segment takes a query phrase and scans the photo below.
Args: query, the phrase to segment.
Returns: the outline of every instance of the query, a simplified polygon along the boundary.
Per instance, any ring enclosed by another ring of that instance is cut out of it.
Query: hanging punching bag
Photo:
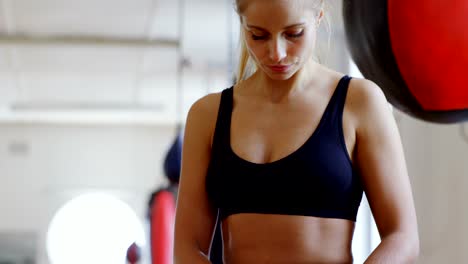
[[[150,231],[151,251],[152,264],[172,264],[173,247],[174,239],[173,235],[174,231],[175,217],[175,208],[177,193],[177,189],[181,167],[182,141],[182,133],[179,132],[167,153],[163,164],[163,168],[165,176],[169,181],[169,186],[164,187],[154,192],[151,196],[149,204]]]
[[[390,103],[402,111],[412,116],[423,120],[440,123],[454,123],[468,120],[468,89],[465,83],[464,70],[468,68],[468,23],[466,19],[468,15],[468,1],[460,0],[455,0],[448,2],[440,0],[343,0],[343,13],[346,36],[351,56],[364,76],[373,81],[381,87]]]
[[[151,258],[153,264],[172,264],[173,247],[174,239],[173,233],[174,229],[175,211],[175,199],[173,193],[167,190],[162,190],[154,195],[153,204],[152,202],[150,224]]]
[[[182,137],[182,133],[180,132],[179,132],[176,137],[169,150],[165,158],[163,167],[164,169],[165,176],[168,178],[171,183],[178,183],[179,181],[181,166],[182,145],[183,143]]]

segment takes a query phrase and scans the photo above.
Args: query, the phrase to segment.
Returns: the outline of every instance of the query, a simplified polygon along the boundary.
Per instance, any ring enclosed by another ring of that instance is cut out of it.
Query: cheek
[[[294,57],[298,59],[299,61],[303,61],[307,59],[308,58],[311,51],[310,43],[309,43],[305,41],[301,41],[290,45],[290,46],[287,53],[289,57]]]
[[[252,57],[256,60],[260,60],[267,55],[267,49],[264,43],[258,42],[252,40],[248,40],[247,42],[246,40],[247,48],[247,49],[251,57]]]
[[[304,43],[296,43],[293,45],[291,45],[288,51],[288,54],[292,56],[298,57],[302,57],[306,53],[307,47]]]

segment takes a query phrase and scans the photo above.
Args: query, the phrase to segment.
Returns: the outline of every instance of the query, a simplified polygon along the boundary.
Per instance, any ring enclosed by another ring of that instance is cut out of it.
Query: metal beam
[[[161,38],[156,39],[134,38],[105,37],[99,36],[40,36],[18,35],[5,35],[0,34],[0,46],[10,45],[29,46],[53,46],[57,45],[64,46],[62,45],[85,46],[111,46],[134,47],[148,48],[161,47],[171,47],[178,48],[181,42],[177,39]]]
[[[62,102],[15,102],[10,105],[9,109],[13,112],[53,112],[68,111],[66,112],[75,111],[133,111],[156,112],[162,112],[165,108],[162,103],[142,104],[144,103],[123,103],[101,102],[97,103],[87,102],[72,102],[68,103]]]

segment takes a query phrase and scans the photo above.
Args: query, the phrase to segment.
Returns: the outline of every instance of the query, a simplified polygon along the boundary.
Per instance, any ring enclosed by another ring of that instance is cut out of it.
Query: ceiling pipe
[[[108,102],[110,103],[100,102],[99,103],[83,102],[63,103],[57,102],[18,102],[10,105],[9,109],[13,112],[34,112],[38,111],[45,112],[57,112],[64,111],[68,112],[73,111],[137,111],[160,112],[166,109],[163,104],[159,103],[144,104],[142,103],[116,103]]]
[[[155,47],[179,47],[180,43],[179,39],[161,38],[156,39],[136,38],[103,37],[99,36],[40,36],[18,35],[5,35],[0,34],[0,46],[10,45],[31,46],[69,45],[88,46],[103,46],[107,47],[111,46],[134,47],[148,48]]]

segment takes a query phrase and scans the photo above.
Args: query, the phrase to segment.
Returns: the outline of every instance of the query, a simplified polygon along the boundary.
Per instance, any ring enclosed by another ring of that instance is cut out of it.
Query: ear
[[[321,9],[317,18],[316,24],[318,28],[318,26],[319,26],[322,19],[324,15],[324,11],[325,10]]]
[[[319,20],[321,20],[324,15],[324,11],[325,10],[321,9],[319,14],[319,18],[318,16]]]

